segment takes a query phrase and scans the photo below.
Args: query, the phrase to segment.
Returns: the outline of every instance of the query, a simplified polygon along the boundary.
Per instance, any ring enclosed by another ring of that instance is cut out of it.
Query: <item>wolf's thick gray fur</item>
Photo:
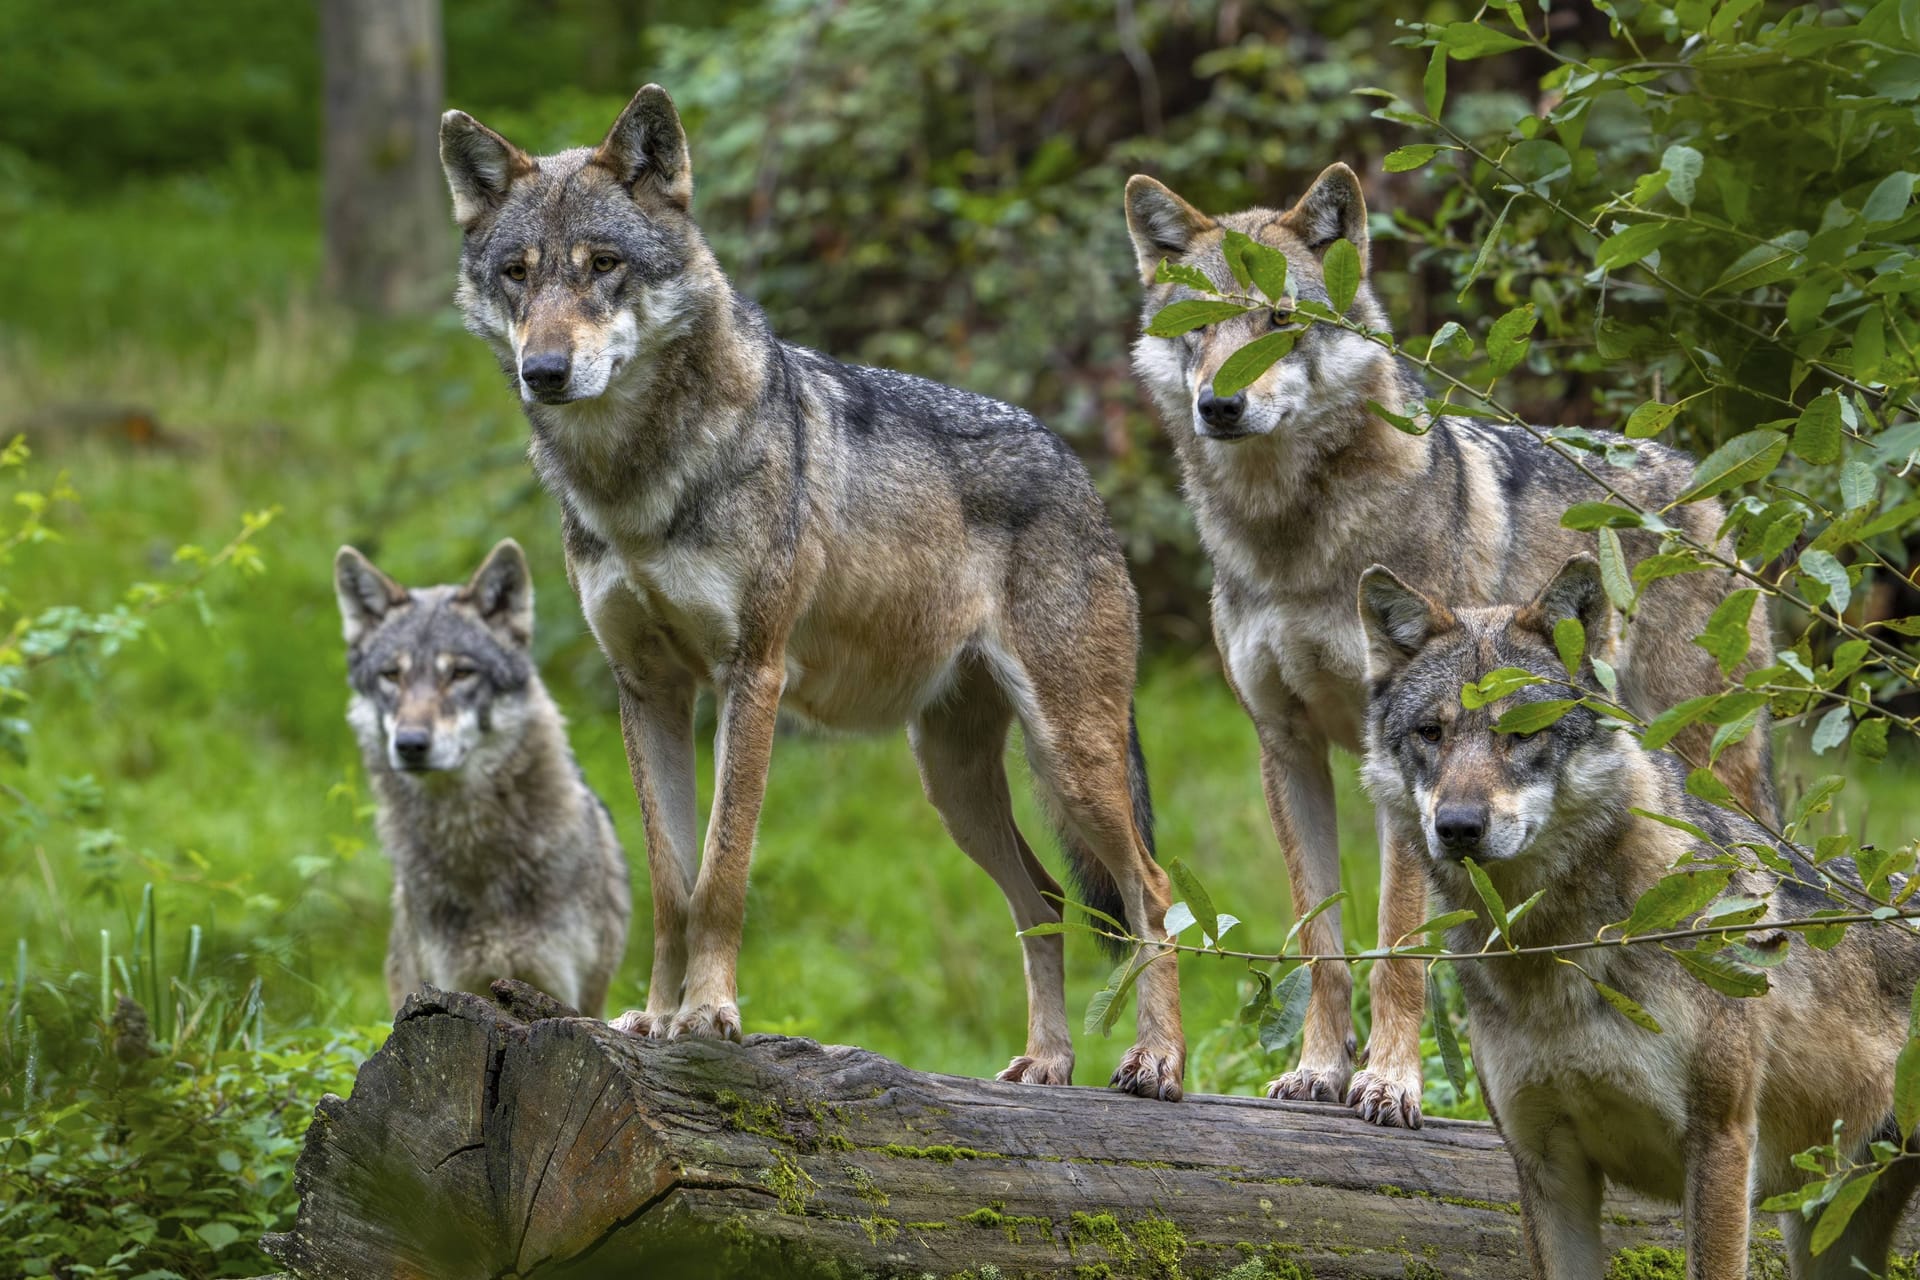
[[[467,585],[406,590],[353,549],[341,548],[334,575],[348,651],[349,721],[356,734],[378,806],[377,827],[394,872],[387,984],[393,1007],[423,984],[484,994],[495,978],[518,978],[596,1017],[624,951],[631,906],[627,865],[608,813],[586,784],[568,746],[564,721],[539,679],[530,654],[533,588],[518,544],[501,542]]]

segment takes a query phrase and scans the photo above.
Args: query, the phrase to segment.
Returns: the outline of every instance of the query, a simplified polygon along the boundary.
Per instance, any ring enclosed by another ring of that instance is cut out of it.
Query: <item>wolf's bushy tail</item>
[[[1075,900],[1133,926],[1134,922],[1128,920],[1125,904],[1113,879],[1104,866],[1065,821],[1056,816],[1054,826],[1066,859]],[[1128,783],[1135,825],[1150,854],[1157,856],[1154,833],[1154,819],[1146,764],[1141,747],[1133,707],[1130,703],[1128,733]],[[1125,955],[1126,947],[1116,940],[1102,936],[1101,945],[1116,961]],[[1096,927],[1107,928],[1102,922],[1094,920]]]

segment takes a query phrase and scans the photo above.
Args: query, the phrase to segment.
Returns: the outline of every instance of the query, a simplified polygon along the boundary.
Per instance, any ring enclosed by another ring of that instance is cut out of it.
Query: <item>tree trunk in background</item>
[[[449,295],[453,237],[450,208],[437,154],[438,117],[442,106],[444,61],[439,0],[322,0],[319,5],[324,83],[323,189],[326,290],[331,297],[365,311],[388,316],[427,309]]]

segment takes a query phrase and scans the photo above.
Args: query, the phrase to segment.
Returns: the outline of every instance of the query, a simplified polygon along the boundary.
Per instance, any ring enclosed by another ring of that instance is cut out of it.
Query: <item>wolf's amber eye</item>
[[[504,269],[503,274],[507,279],[517,282],[525,281],[527,274],[527,270],[524,264],[516,262],[509,265]]]
[[[620,265],[620,260],[612,254],[598,254],[592,260],[593,271],[603,274],[611,271]]]
[[[1439,742],[1443,735],[1442,727],[1437,724],[1429,723],[1418,726],[1415,731],[1416,735],[1424,741],[1431,744]]]
[[[1280,308],[1275,308],[1270,313],[1270,327],[1276,330],[1286,327],[1291,321],[1291,313]]]
[[[454,667],[451,672],[451,678],[456,682],[469,680],[479,675],[476,667],[462,665]]]
[[[401,673],[398,667],[388,667],[378,672],[378,678],[382,681],[388,683],[398,683]]]

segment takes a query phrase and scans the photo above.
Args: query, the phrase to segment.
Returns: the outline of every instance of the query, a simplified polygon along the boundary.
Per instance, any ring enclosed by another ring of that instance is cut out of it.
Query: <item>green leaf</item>
[[[1657,1020],[1636,1002],[1619,991],[1595,979],[1589,978],[1595,991],[1609,1004],[1634,1024],[1654,1033],[1662,1033],[1663,1029]]]
[[[1644,522],[1640,513],[1614,504],[1596,501],[1575,503],[1562,514],[1561,523],[1564,528],[1589,531],[1600,528],[1640,528]]]
[[[1161,309],[1151,320],[1144,331],[1151,337],[1175,337],[1200,328],[1245,314],[1254,309],[1239,303],[1222,301],[1189,299],[1173,303]]]
[[[1883,717],[1873,717],[1860,722],[1854,731],[1851,744],[1854,752],[1867,761],[1878,761],[1884,759],[1888,751],[1888,737],[1890,721]]]
[[[1485,871],[1472,858],[1465,858],[1463,863],[1478,894],[1490,913],[1495,932],[1511,947],[1506,928],[1507,907]]]
[[[1249,969],[1257,983],[1256,990],[1241,1007],[1238,1014],[1238,1021],[1243,1025],[1257,1025],[1269,1006],[1273,988],[1272,979],[1266,971],[1256,968]]]
[[[1813,400],[1800,414],[1792,435],[1792,445],[1795,453],[1808,462],[1825,465],[1838,461],[1841,453],[1842,435],[1842,408],[1839,396],[1829,389]]]
[[[1578,618],[1568,617],[1556,622],[1553,633],[1556,651],[1569,677],[1577,677],[1585,651],[1587,639],[1584,626]]]
[[[1424,100],[1428,115],[1437,120],[1441,117],[1446,91],[1446,49],[1442,46],[1435,46],[1423,78]]]
[[[1903,216],[1914,189],[1915,174],[1898,171],[1888,175],[1879,182],[1863,203],[1861,211],[1863,221],[1869,224],[1882,224],[1892,222]]]
[[[1819,722],[1812,736],[1810,747],[1817,756],[1845,743],[1851,724],[1851,710],[1845,703],[1832,708]]]
[[[1723,951],[1682,950],[1669,947],[1662,948],[1702,983],[1717,991],[1738,998],[1752,998],[1764,995],[1770,988],[1765,974],[1737,961]]]
[[[1600,245],[1595,254],[1595,265],[1604,270],[1614,270],[1640,261],[1678,233],[1676,228],[1672,223],[1648,222],[1630,226],[1612,235]]]
[[[1211,279],[1197,266],[1162,257],[1156,269],[1155,277],[1156,283],[1178,283],[1206,293],[1218,293]]]
[[[1183,901],[1176,901],[1169,906],[1163,918],[1162,931],[1167,937],[1176,937],[1180,932],[1196,923],[1196,918],[1188,905]]]
[[[1832,553],[1824,550],[1810,550],[1802,554],[1798,562],[1798,572],[1824,586],[1825,603],[1837,614],[1845,612],[1851,598],[1851,583],[1846,569]]]
[[[1829,811],[1832,806],[1832,798],[1845,788],[1846,780],[1842,775],[1823,775],[1810,786],[1793,811],[1792,820],[1793,824],[1803,824],[1811,817]]]
[[[1343,238],[1335,240],[1328,248],[1323,259],[1323,275],[1332,310],[1343,316],[1351,306],[1359,285],[1361,273],[1358,252],[1354,245]]]
[[[1469,60],[1526,47],[1526,42],[1503,32],[1471,22],[1451,22],[1441,28],[1439,35],[1440,44],[1453,56],[1461,60]]]
[[[1109,1035],[1124,1007],[1124,999],[1151,957],[1142,957],[1146,948],[1138,948],[1110,973],[1107,983],[1090,998],[1084,1021],[1084,1031],[1088,1034]]]
[[[1731,870],[1717,869],[1694,869],[1670,873],[1657,881],[1639,896],[1627,920],[1620,927],[1623,936],[1665,931],[1698,912],[1725,890],[1731,879]]]
[[[211,1249],[217,1253],[237,1242],[241,1234],[238,1228],[228,1222],[213,1221],[200,1224],[193,1229],[195,1233]]]
[[[1502,207],[1480,248],[1473,265],[1462,285],[1459,297],[1464,300],[1473,282],[1478,279],[1485,268],[1505,224],[1506,218],[1518,196],[1511,196]]]
[[[1039,937],[1072,933],[1096,934],[1100,932],[1084,922],[1076,921],[1062,921],[1058,922],[1043,922],[1016,932],[1018,937]]]
[[[1598,532],[1598,554],[1603,586],[1610,601],[1624,614],[1632,614],[1636,601],[1636,592],[1627,568],[1624,552],[1617,533],[1612,528],[1601,528]]]
[[[1644,439],[1656,436],[1666,429],[1673,421],[1681,408],[1680,404],[1668,404],[1650,400],[1636,409],[1630,416],[1624,428],[1624,434],[1630,439]]]
[[[1544,682],[1542,678],[1519,667],[1501,667],[1489,672],[1478,680],[1462,686],[1461,699],[1463,707],[1470,710],[1477,709],[1500,699],[1519,689]]]
[[[1452,1025],[1449,1011],[1434,967],[1429,965],[1426,973],[1427,1003],[1433,1026],[1436,1043],[1441,1055],[1444,1070],[1457,1095],[1463,1098],[1467,1095],[1465,1061]]]
[[[1844,509],[1849,512],[1863,508],[1872,503],[1877,493],[1877,477],[1872,468],[1858,459],[1848,459],[1842,468],[1839,480]]]
[[[1456,149],[1438,144],[1410,144],[1390,152],[1383,161],[1383,169],[1390,174],[1416,170],[1428,163],[1437,153]]]
[[[1304,1021],[1311,989],[1310,966],[1297,965],[1286,973],[1275,986],[1272,999],[1259,1024],[1259,1041],[1263,1049],[1270,1053],[1279,1051],[1287,1046],[1298,1033]]]
[[[1749,625],[1752,610],[1759,593],[1756,588],[1744,588],[1731,593],[1716,607],[1703,633],[1693,638],[1693,643],[1706,650],[1716,658],[1723,675],[1730,675],[1745,657],[1751,644]]]
[[[1254,284],[1266,298],[1278,305],[1290,297],[1288,263],[1284,253],[1260,242],[1250,240],[1243,250],[1243,260]]]
[[[1734,808],[1734,797],[1724,782],[1708,767],[1696,767],[1689,772],[1686,782],[1686,789],[1688,793],[1724,808]]]
[[[1769,242],[1752,247],[1727,267],[1709,293],[1722,291],[1743,292],[1780,280],[1792,272],[1799,257],[1799,249],[1788,243]]]
[[[1822,1253],[1842,1235],[1855,1212],[1865,1200],[1881,1173],[1881,1169],[1874,1169],[1850,1180],[1834,1194],[1816,1223],[1810,1242],[1811,1252],[1816,1256]]]
[[[1196,874],[1184,859],[1177,858],[1166,866],[1166,873],[1190,908],[1195,919],[1208,922],[1215,921],[1217,914],[1210,896]]]
[[[1871,307],[1863,313],[1855,329],[1853,340],[1853,374],[1858,379],[1871,380],[1879,373],[1885,357],[1885,332],[1884,315],[1878,307]]]
[[[1714,496],[1730,488],[1756,480],[1771,473],[1784,454],[1788,443],[1786,436],[1779,431],[1760,429],[1744,433],[1728,441],[1710,454],[1696,466],[1687,491],[1677,500],[1681,503],[1688,503]]]
[[[1528,734],[1540,731],[1556,723],[1578,704],[1580,699],[1540,699],[1521,703],[1507,710],[1496,721],[1493,727],[1496,733]]]
[[[1496,376],[1504,375],[1515,367],[1524,359],[1531,342],[1531,333],[1536,323],[1536,309],[1531,302],[1508,311],[1493,323],[1485,342],[1486,355],[1489,367]]]
[[[1473,342],[1471,335],[1457,322],[1448,321],[1434,334],[1430,342],[1429,353],[1445,350],[1459,359],[1465,359],[1472,354]]]
[[[1435,934],[1477,920],[1478,916],[1474,911],[1462,909],[1444,912],[1430,918],[1403,936],[1410,937]],[[1402,940],[1396,939],[1393,944],[1399,945]]]
[[[1920,1036],[1910,1036],[1896,1061],[1894,1092],[1894,1112],[1900,1136],[1904,1139],[1911,1137],[1920,1122]]]
[[[1702,170],[1703,158],[1699,151],[1683,144],[1675,144],[1668,147],[1662,157],[1661,169],[1669,175],[1666,189],[1681,205],[1689,207],[1693,204],[1697,181]]]
[[[1245,261],[1245,249],[1253,242],[1245,233],[1230,229],[1223,234],[1222,252],[1233,278],[1240,289],[1247,289],[1253,280]]]
[[[1824,313],[1836,285],[1834,278],[1824,275],[1813,275],[1802,280],[1790,294],[1785,308],[1790,330],[1795,333],[1807,333]]]
[[[1281,330],[1268,333],[1239,348],[1223,363],[1213,379],[1213,394],[1223,397],[1232,396],[1259,379],[1273,365],[1290,353],[1300,334],[1294,330]]]

